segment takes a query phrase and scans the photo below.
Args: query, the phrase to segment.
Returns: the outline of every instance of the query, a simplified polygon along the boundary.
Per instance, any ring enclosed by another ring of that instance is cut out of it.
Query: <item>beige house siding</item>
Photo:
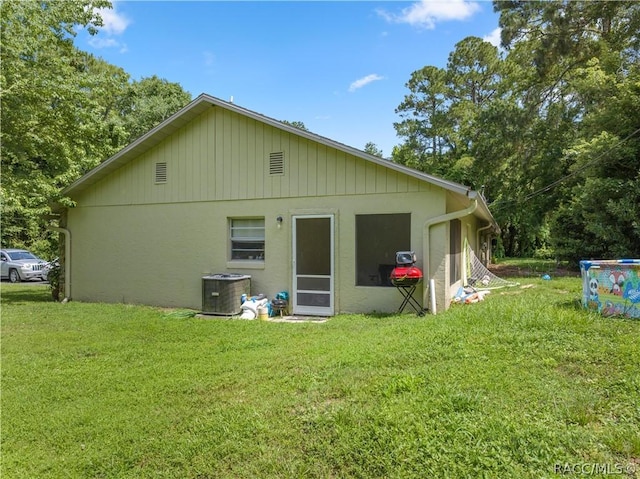
[[[211,108],[134,161],[128,163],[90,187],[82,196],[82,204],[87,206],[165,203],[253,199],[289,198],[380,193],[402,193],[428,190],[429,184],[377,164],[371,163],[343,152],[281,130],[260,122],[220,108]],[[269,154],[275,152],[284,152],[284,175],[269,175]],[[155,184],[155,164],[159,162],[167,163],[167,183]]]

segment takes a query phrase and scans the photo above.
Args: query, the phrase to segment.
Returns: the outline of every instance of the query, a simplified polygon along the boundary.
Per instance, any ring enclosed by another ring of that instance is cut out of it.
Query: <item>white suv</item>
[[[0,270],[2,279],[8,278],[10,282],[14,283],[34,279],[45,280],[45,266],[47,262],[37,257],[28,251],[17,249],[2,249],[0,252]]]

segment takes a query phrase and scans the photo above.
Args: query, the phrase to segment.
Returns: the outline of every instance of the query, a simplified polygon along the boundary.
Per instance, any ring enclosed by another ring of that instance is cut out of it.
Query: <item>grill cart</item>
[[[396,252],[396,267],[391,271],[390,278],[392,284],[396,287],[403,297],[403,300],[397,312],[402,313],[407,305],[410,305],[420,317],[425,314],[425,309],[423,309],[413,296],[418,284],[423,280],[423,273],[419,268],[415,266],[416,257],[414,252],[404,251]]]

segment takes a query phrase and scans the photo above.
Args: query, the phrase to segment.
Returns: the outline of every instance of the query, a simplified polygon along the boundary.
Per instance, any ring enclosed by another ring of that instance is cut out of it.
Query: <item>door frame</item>
[[[333,316],[335,312],[335,216],[334,212],[324,214],[292,214],[292,289],[291,302],[293,314],[302,314],[324,316]],[[298,291],[297,282],[297,220],[314,219],[315,218],[328,218],[330,221],[329,225],[330,245],[330,270],[329,281],[330,279],[329,293],[330,303],[328,307],[298,305],[297,296]]]

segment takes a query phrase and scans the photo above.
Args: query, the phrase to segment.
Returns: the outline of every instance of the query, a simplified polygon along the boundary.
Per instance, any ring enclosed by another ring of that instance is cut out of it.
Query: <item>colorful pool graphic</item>
[[[580,262],[583,285],[582,303],[585,308],[598,311],[604,316],[620,316],[632,318],[640,318],[640,259],[622,259],[618,260],[584,260]]]

